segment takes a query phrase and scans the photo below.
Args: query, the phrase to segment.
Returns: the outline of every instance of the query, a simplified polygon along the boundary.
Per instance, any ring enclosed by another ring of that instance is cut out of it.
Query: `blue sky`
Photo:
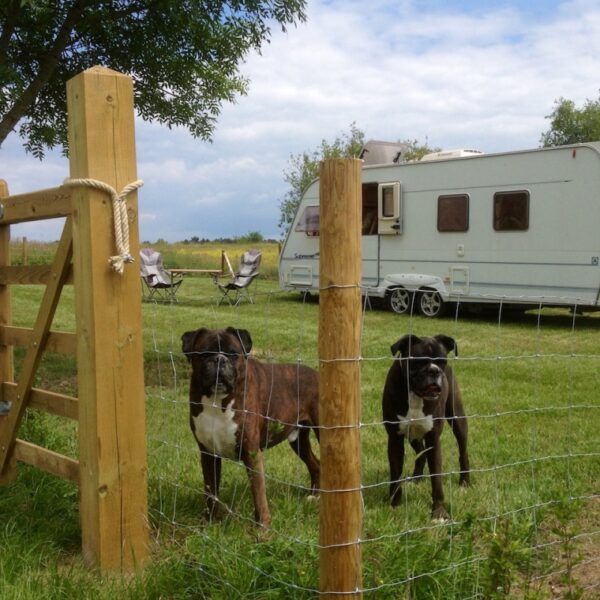
[[[581,104],[587,98],[597,98],[600,85],[600,2],[596,0],[497,1],[389,0],[308,0],[308,22],[283,33],[275,31],[271,43],[265,46],[261,55],[250,55],[241,70],[251,81],[248,95],[223,109],[212,144],[193,139],[187,132],[137,120],[136,129],[139,176],[146,182],[139,195],[141,239],[145,240],[232,236],[258,230],[267,237],[278,237],[279,202],[287,190],[282,175],[291,155],[316,147],[322,138],[331,139],[355,122],[372,140],[416,139],[444,148],[475,148],[489,152],[537,147],[555,100],[562,96]],[[58,153],[49,153],[43,164],[25,153],[18,138],[10,136],[0,150],[1,176],[8,181],[11,194],[59,184],[68,173],[66,160]],[[57,239],[59,225],[39,222],[16,227],[13,236],[25,235],[31,239]]]

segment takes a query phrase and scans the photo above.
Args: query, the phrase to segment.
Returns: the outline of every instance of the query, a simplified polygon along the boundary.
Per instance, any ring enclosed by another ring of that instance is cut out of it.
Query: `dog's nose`
[[[429,377],[434,378],[438,377],[440,374],[441,369],[439,367],[435,365],[431,365],[428,370],[427,373]]]

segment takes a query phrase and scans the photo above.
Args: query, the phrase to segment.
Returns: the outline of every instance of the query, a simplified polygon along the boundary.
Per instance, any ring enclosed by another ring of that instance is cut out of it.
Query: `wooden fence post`
[[[14,377],[13,354],[13,347],[6,344],[0,344],[0,382],[13,381]],[[12,325],[10,292],[10,285],[0,285],[0,326],[8,326]],[[9,266],[11,261],[10,258],[10,225],[0,224],[0,267]],[[14,460],[9,463],[2,474],[0,472],[0,483],[7,483],[16,477],[16,464]],[[0,200],[9,195],[7,182],[0,179]],[[4,417],[0,417],[0,432],[6,419],[5,415]],[[0,400],[6,401],[3,391],[0,394]],[[1,385],[0,390],[4,390]]]
[[[139,247],[137,193],[132,193],[127,198],[130,226],[130,248],[136,262],[126,265],[122,276],[109,269],[108,257],[116,254],[111,199],[105,192],[79,187],[73,191],[73,264],[77,321],[78,361],[81,515],[83,553],[87,564],[99,565],[103,570],[129,571],[145,563],[148,556],[147,481],[141,304],[139,276]],[[92,178],[108,184],[118,191],[137,178],[134,133],[133,87],[131,78],[105,68],[94,67],[76,76],[67,83],[68,118],[71,178]]]
[[[320,173],[320,299],[319,322],[320,395],[319,403],[321,472],[320,529],[320,591],[326,596],[332,597],[344,592],[344,597],[362,598],[362,570],[360,541],[362,526],[362,501],[360,467],[360,369],[361,297],[359,285],[361,280],[361,161],[357,159],[333,159],[322,162]]]

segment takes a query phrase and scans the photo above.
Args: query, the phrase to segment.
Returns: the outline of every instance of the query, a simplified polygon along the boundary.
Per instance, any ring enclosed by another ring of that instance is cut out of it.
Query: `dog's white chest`
[[[194,432],[197,439],[211,453],[228,458],[236,459],[236,433],[238,426],[234,419],[235,412],[232,408],[234,400],[230,401],[225,410],[222,409],[218,399],[203,397],[201,401],[203,406],[202,412],[193,418],[194,426]]]
[[[406,416],[398,415],[399,423],[399,434],[407,436],[410,440],[417,439],[422,439],[424,435],[433,428],[433,419],[432,415],[425,415],[423,411],[423,399],[411,392],[409,395],[409,408]]]

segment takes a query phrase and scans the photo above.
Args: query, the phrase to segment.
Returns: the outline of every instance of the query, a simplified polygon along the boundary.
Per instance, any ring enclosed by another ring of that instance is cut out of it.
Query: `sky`
[[[145,182],[139,193],[141,241],[231,237],[257,231],[267,238],[279,238],[279,203],[288,189],[283,177],[291,156],[317,147],[322,139],[331,140],[348,130],[353,122],[371,139],[393,141],[413,138],[444,149],[473,148],[489,153],[538,147],[556,100],[564,96],[580,106],[588,99],[597,99],[600,87],[600,0],[308,0],[307,21],[283,33],[274,26],[272,38],[259,54],[250,54],[240,70],[250,81],[248,94],[223,108],[211,143],[195,139],[184,129],[173,129],[136,119],[138,174]],[[59,185],[68,174],[68,164],[59,152],[49,152],[42,163],[26,153],[15,133],[0,148],[1,177],[7,180],[12,194]],[[15,226],[12,236],[40,240],[58,240],[61,226],[53,220]]]

